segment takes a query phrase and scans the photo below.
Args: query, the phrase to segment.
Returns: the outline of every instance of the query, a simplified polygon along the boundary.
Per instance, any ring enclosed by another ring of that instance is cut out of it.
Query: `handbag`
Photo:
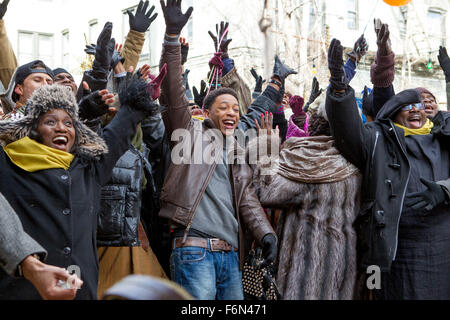
[[[281,300],[281,295],[277,287],[275,280],[275,266],[272,264],[265,267],[259,267],[264,260],[262,257],[262,249],[258,247],[251,250],[245,260],[244,264],[242,280],[244,295],[244,300]]]

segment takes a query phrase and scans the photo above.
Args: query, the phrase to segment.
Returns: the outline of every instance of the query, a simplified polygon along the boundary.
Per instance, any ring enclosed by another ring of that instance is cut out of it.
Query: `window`
[[[89,42],[92,43],[97,43],[97,39],[99,35],[98,24],[98,20],[96,19],[89,21]]]
[[[357,12],[358,12],[357,7],[358,3],[357,0],[347,0],[347,20],[347,25],[348,29],[354,30],[358,29],[358,16]]]
[[[68,31],[67,29],[62,31],[62,66],[67,69],[69,69],[69,57],[70,59],[69,51],[70,53],[69,46],[69,29]]]
[[[445,16],[444,12],[440,9],[436,8],[430,8],[427,15],[427,30],[430,40],[430,45],[435,48],[438,48],[440,45],[445,46],[446,33],[445,22]]]
[[[19,65],[25,64],[34,60],[38,59],[42,61],[49,66],[53,66],[53,55],[54,51],[53,44],[53,35],[49,34],[27,31],[19,31],[18,38],[18,55]]]

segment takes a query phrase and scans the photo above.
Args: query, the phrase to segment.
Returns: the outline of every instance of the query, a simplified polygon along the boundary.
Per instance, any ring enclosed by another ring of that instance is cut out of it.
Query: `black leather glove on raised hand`
[[[156,13],[152,16],[155,6],[151,7],[148,12],[146,12],[149,5],[149,1],[145,1],[145,3],[141,0],[136,10],[135,14],[128,10],[127,13],[129,16],[129,21],[130,29],[139,32],[143,33],[147,31],[151,24],[157,17],[158,13]]]
[[[443,69],[447,83],[450,82],[450,59],[447,53],[447,51],[445,47],[440,46],[439,49],[438,59],[441,67]]]
[[[344,69],[343,52],[343,47],[338,39],[333,39],[330,44],[328,52],[328,65],[330,72],[330,84],[332,89],[337,90],[347,90],[347,81]]]
[[[0,8],[0,19],[4,19],[3,18],[7,10],[7,7],[10,1],[11,0],[5,0],[1,3]]]
[[[167,5],[165,5],[165,1],[161,0],[160,2],[164,16],[166,25],[166,35],[180,35],[181,31],[188,21],[193,11],[193,7],[188,8],[185,14],[183,14],[181,8],[181,4],[182,0],[167,0]]]
[[[367,86],[364,86],[364,91],[362,99],[362,106],[363,114],[370,117],[374,118],[373,105],[373,95],[371,94],[369,94]]]
[[[405,198],[405,206],[412,209],[419,210],[424,209],[430,211],[437,206],[442,203],[446,202],[446,194],[442,186],[439,185],[432,181],[429,181],[421,177],[420,180],[428,189],[424,191],[415,193],[407,194]]]
[[[275,235],[273,234],[266,234],[261,241],[262,249],[262,255],[264,259],[263,263],[259,266],[262,268],[276,261],[278,248],[277,247],[277,239]]]
[[[200,92],[198,92],[197,88],[194,86],[193,88],[194,100],[196,104],[200,107],[204,106],[203,105],[203,101],[206,96],[207,92],[207,87],[206,82],[202,80],[201,83]]]
[[[95,54],[95,58],[93,63],[92,70],[95,76],[101,78],[106,78],[107,74],[108,74],[111,67],[112,58],[114,50],[115,44],[115,40],[111,38],[113,24],[111,22],[107,22],[104,27],[98,38],[97,43]]]
[[[285,78],[286,79],[289,75],[293,74],[297,74],[298,72],[294,70],[287,65],[281,62],[281,61],[278,56],[279,55],[275,55],[275,60],[273,72],[273,75],[278,77],[284,85]]]
[[[181,55],[182,59],[181,64],[184,65],[187,61],[189,50],[189,44],[187,43],[183,44],[182,42],[181,47]]]
[[[107,104],[103,101],[100,95],[98,90],[94,92],[90,92],[81,99],[79,103],[79,115],[80,119],[85,120],[92,120],[102,116],[107,113],[109,108]]]
[[[256,83],[255,87],[254,92],[261,93],[262,91],[262,86],[265,81],[266,80],[263,80],[262,76],[258,75],[255,69],[253,67],[250,71],[256,82]]]
[[[307,112],[309,108],[310,105],[319,97],[323,90],[323,89],[320,88],[320,85],[316,77],[313,77],[312,87],[309,99],[304,108],[303,107],[304,112]]]
[[[110,66],[113,70],[120,61],[123,64],[125,62],[125,58],[123,58],[117,50],[114,50],[111,61],[111,64]],[[92,45],[86,45],[85,52],[90,55],[94,55],[95,57],[96,51],[96,45],[94,44],[90,44]]]

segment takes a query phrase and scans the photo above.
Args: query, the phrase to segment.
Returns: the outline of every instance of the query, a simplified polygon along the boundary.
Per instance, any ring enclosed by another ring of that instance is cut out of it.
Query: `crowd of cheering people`
[[[290,300],[317,299],[450,299],[450,112],[440,111],[434,94],[423,87],[394,92],[395,64],[388,25],[376,19],[377,52],[370,74],[372,84],[364,88],[363,99],[357,99],[350,84],[369,45],[362,35],[344,60],[344,49],[338,38],[331,41],[328,52],[329,84],[323,90],[315,77],[307,99],[285,90],[286,79],[297,72],[275,55],[272,78],[265,80],[252,69],[255,85],[252,91],[239,74],[228,49],[231,41],[229,24],[221,21],[210,35],[215,52],[209,63],[210,71],[198,87],[189,87],[189,70],[184,68],[190,46],[180,34],[194,10],[181,11],[181,0],[161,0],[163,16],[159,18],[147,1],[140,1],[135,13],[129,13],[130,30],[122,47],[111,38],[113,23],[106,23],[95,44],[86,46],[86,53],[94,56],[92,68],[84,73],[80,86],[64,68],[51,69],[39,60],[19,66],[6,34],[3,20],[9,1],[4,0],[0,6],[0,80],[5,90],[0,102],[0,299],[101,299],[113,293],[131,299],[158,299],[244,300],[243,269],[251,250],[259,247],[262,261],[256,268],[270,268],[280,298]],[[149,65],[136,69],[147,31],[152,23],[166,23],[158,75],[151,74]],[[440,47],[438,56],[447,84],[447,102],[450,97],[450,60],[444,47]],[[367,267],[377,266],[381,272],[381,284],[371,291],[367,284]],[[67,272],[69,266],[78,266],[80,274]],[[137,279],[130,275],[148,275]]]

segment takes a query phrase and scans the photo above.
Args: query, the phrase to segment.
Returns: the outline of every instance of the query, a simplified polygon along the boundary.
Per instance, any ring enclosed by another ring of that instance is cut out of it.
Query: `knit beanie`
[[[300,96],[292,96],[289,100],[289,104],[293,112],[295,118],[296,117],[297,117],[305,114],[304,110],[303,112],[304,98]]]
[[[422,95],[423,93],[427,93],[431,95],[434,99],[437,104],[437,100],[435,96],[427,89],[422,87],[419,87],[414,90],[416,90]]]

